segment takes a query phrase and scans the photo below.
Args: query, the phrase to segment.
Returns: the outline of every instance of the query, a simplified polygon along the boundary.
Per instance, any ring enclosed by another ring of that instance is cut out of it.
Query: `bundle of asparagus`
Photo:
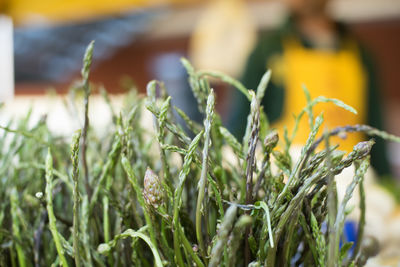
[[[197,100],[199,110],[205,116],[203,125],[193,121],[181,110],[171,105],[171,100],[161,82],[153,81],[148,84],[146,97],[130,92],[126,106],[118,115],[105,93],[105,99],[113,116],[113,124],[105,129],[106,134],[99,136],[89,123],[88,113],[90,92],[89,73],[93,48],[93,42],[88,47],[83,61],[81,90],[84,98],[84,124],[71,138],[60,137],[50,131],[44,119],[29,128],[30,113],[24,119],[2,127],[0,169],[0,266],[132,266],[289,266],[360,266],[376,253],[376,246],[371,238],[364,238],[365,210],[363,178],[369,166],[369,155],[374,140],[361,142],[348,154],[337,150],[337,145],[330,145],[329,137],[344,132],[358,131],[396,141],[400,139],[366,125],[346,126],[328,131],[317,139],[317,134],[323,122],[323,114],[314,117],[312,107],[321,102],[328,102],[355,113],[353,108],[338,100],[321,97],[309,101],[307,107],[296,117],[296,121],[306,114],[310,119],[310,134],[297,160],[293,160],[289,152],[297,127],[282,137],[268,127],[268,122],[260,104],[270,77],[270,71],[265,74],[256,91],[248,90],[236,80],[217,72],[194,70],[187,60],[181,60],[188,72],[190,86]],[[251,106],[245,137],[240,142],[222,125],[220,116],[215,112],[215,95],[208,81],[208,77],[220,79],[241,91],[248,99]],[[360,188],[360,213],[357,242],[346,242],[343,231],[347,213],[346,206],[357,184]],[[349,183],[343,200],[338,201],[335,176],[351,165],[356,169],[353,178]],[[141,118],[146,109],[152,113],[154,130],[150,132]],[[176,113],[184,120],[189,132],[176,122]]]

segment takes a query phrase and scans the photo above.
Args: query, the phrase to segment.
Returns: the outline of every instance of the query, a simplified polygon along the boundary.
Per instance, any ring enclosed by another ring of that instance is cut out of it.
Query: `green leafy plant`
[[[261,104],[271,73],[265,73],[256,92],[248,90],[239,82],[220,73],[208,71],[196,71],[187,60],[181,60],[189,75],[189,83],[197,100],[199,110],[205,116],[203,125],[191,120],[183,111],[173,107],[162,82],[155,81],[149,82],[146,98],[132,91],[127,94],[126,107],[117,116],[104,90],[103,94],[113,116],[113,123],[103,136],[97,136],[95,130],[90,127],[88,113],[90,93],[89,73],[93,48],[92,42],[86,51],[82,72],[82,86],[74,90],[83,92],[84,108],[84,126],[70,138],[58,137],[49,130],[44,119],[29,128],[30,113],[23,119],[0,127],[4,130],[0,138],[0,266],[132,266],[300,266],[320,266],[363,265],[370,255],[368,250],[361,246],[365,216],[363,178],[369,166],[369,153],[374,141],[360,142],[348,155],[329,144],[329,137],[340,133],[357,131],[395,141],[399,138],[365,125],[346,126],[326,131],[322,137],[316,138],[323,121],[323,114],[314,117],[312,108],[320,102],[329,102],[352,112],[357,112],[341,101],[322,97],[312,99],[304,88],[309,103],[296,118],[296,125],[291,135],[286,130],[281,151],[277,146],[280,137],[269,125]],[[223,125],[215,109],[216,98],[207,77],[220,79],[241,91],[247,98],[251,107],[245,136],[240,142]],[[346,205],[357,185],[360,185],[361,211],[357,242],[352,253],[347,252],[352,245],[343,239],[343,227],[346,216]],[[305,115],[309,116],[310,134],[298,161],[293,160],[289,152],[300,118]],[[349,184],[343,201],[338,203],[334,176],[352,164],[355,168],[354,178]],[[153,114],[153,131],[149,131],[140,121],[145,108]],[[186,123],[188,133],[177,123],[175,110]]]

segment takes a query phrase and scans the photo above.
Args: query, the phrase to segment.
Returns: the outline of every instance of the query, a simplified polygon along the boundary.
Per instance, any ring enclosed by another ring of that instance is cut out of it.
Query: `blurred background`
[[[225,72],[237,78],[241,77],[246,61],[256,42],[260,32],[271,32],[282,24],[288,12],[282,0],[221,0],[209,1],[187,0],[6,0],[0,0],[0,102],[12,98],[41,97],[50,87],[61,94],[66,93],[71,83],[80,79],[80,68],[85,47],[92,40],[96,40],[91,76],[92,83],[103,85],[112,94],[122,93],[127,87],[136,86],[139,91],[144,92],[148,81],[155,79],[163,80],[177,103],[184,106],[191,97],[186,81],[186,74],[179,61],[180,57],[188,57],[197,68],[209,68]],[[334,0],[329,3],[328,12],[335,20],[348,25],[351,33],[364,44],[374,59],[383,105],[384,130],[400,136],[400,0]],[[232,108],[232,94],[229,88],[217,85],[218,109],[224,117],[228,117]],[[400,179],[400,146],[388,143],[388,157],[394,174]]]

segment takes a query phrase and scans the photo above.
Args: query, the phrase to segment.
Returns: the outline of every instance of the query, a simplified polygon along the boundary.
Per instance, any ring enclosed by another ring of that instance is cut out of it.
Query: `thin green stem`
[[[49,147],[46,162],[46,193],[47,209],[49,220],[49,227],[52,234],[53,238],[60,261],[60,264],[64,267],[68,267],[68,264],[64,254],[64,250],[61,244],[59,233],[56,226],[56,218],[54,214],[53,205],[53,198],[52,194],[53,188],[53,161]]]
[[[203,207],[203,204],[207,179],[207,169],[208,153],[210,142],[210,135],[212,124],[213,117],[213,113],[215,101],[214,92],[211,90],[208,100],[206,112],[207,116],[204,123],[205,131],[204,136],[205,138],[203,152],[203,156],[201,174],[198,187],[198,195],[196,207],[196,232],[197,238],[203,259],[207,259],[205,258],[206,252],[204,244],[201,223],[201,211]]]
[[[194,158],[196,149],[201,138],[203,134],[202,130],[193,140],[189,146],[188,151],[184,159],[184,163],[181,170],[179,174],[179,184],[175,191],[174,195],[173,212],[173,224],[174,230],[173,234],[174,238],[174,244],[175,258],[176,264],[181,267],[185,267],[183,260],[182,254],[180,249],[183,231],[180,231],[179,228],[181,227],[179,219],[179,211],[181,204],[181,199],[185,181],[190,170],[190,166]]]
[[[351,258],[349,262],[351,262],[355,260],[355,259],[358,255],[361,248],[361,244],[363,239],[364,234],[364,230],[366,218],[366,209],[365,194],[364,183],[364,179],[361,179],[360,183],[359,184],[359,191],[360,205],[359,203],[360,209],[360,217],[358,225],[358,230],[357,239],[353,253]],[[359,165],[359,162],[356,162],[357,165]],[[357,166],[356,169],[357,169],[361,166]]]
[[[344,226],[345,216],[345,212],[346,206],[351,197],[356,186],[361,182],[364,177],[364,176],[367,171],[370,164],[369,159],[369,157],[365,158],[367,159],[362,160],[361,164],[358,165],[353,180],[347,188],[345,194],[345,195],[340,206],[339,206],[336,218],[334,228],[335,226],[335,235],[336,233],[335,242],[335,251],[338,252],[339,250],[340,233],[342,232]],[[336,260],[337,264],[341,264],[337,261],[341,258],[337,257]]]
[[[94,45],[94,41],[91,41],[86,50],[83,60],[83,66],[81,72],[83,80],[84,98],[84,123],[82,131],[82,159],[85,181],[85,186],[87,193],[90,198],[91,192],[89,181],[89,174],[87,162],[87,157],[86,153],[87,147],[87,134],[89,126],[89,116],[88,118],[89,102],[90,90],[89,79],[90,67],[92,62],[92,58]]]
[[[79,129],[73,136],[71,147],[71,159],[73,167],[72,174],[72,178],[74,183],[73,192],[73,241],[74,255],[75,263],[76,267],[80,267],[81,266],[79,246],[79,204],[80,200],[79,191],[78,184],[79,186],[79,161],[78,157],[79,153],[79,143],[81,135],[81,131]]]

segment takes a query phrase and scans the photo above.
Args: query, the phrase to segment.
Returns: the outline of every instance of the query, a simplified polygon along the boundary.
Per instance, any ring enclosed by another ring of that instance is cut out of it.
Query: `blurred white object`
[[[209,2],[209,5],[201,16],[196,26],[191,40],[190,49],[190,58],[196,68],[205,69],[211,69],[221,71],[234,77],[239,77],[249,54],[255,42],[256,36],[256,29],[249,11],[246,2],[242,0],[219,0]]]
[[[11,18],[0,14],[0,102],[3,102],[12,99],[14,94],[14,76],[13,53],[13,26]]]
[[[16,96],[13,100],[6,102],[0,111],[0,125],[7,125],[11,119],[18,120],[25,117],[30,109],[32,109],[28,127],[33,127],[45,115],[47,115],[47,125],[52,132],[58,135],[67,137],[72,135],[72,133],[83,126],[83,115],[84,113],[82,99],[77,100],[77,108],[76,113],[72,113],[65,105],[66,96],[38,95],[40,96]],[[96,129],[96,133],[100,135],[104,133],[104,130],[111,125],[112,121],[111,115],[109,109],[101,95],[94,95],[90,97],[89,108],[89,115],[90,125]],[[110,97],[116,112],[120,111],[123,105],[123,96],[119,95]]]

